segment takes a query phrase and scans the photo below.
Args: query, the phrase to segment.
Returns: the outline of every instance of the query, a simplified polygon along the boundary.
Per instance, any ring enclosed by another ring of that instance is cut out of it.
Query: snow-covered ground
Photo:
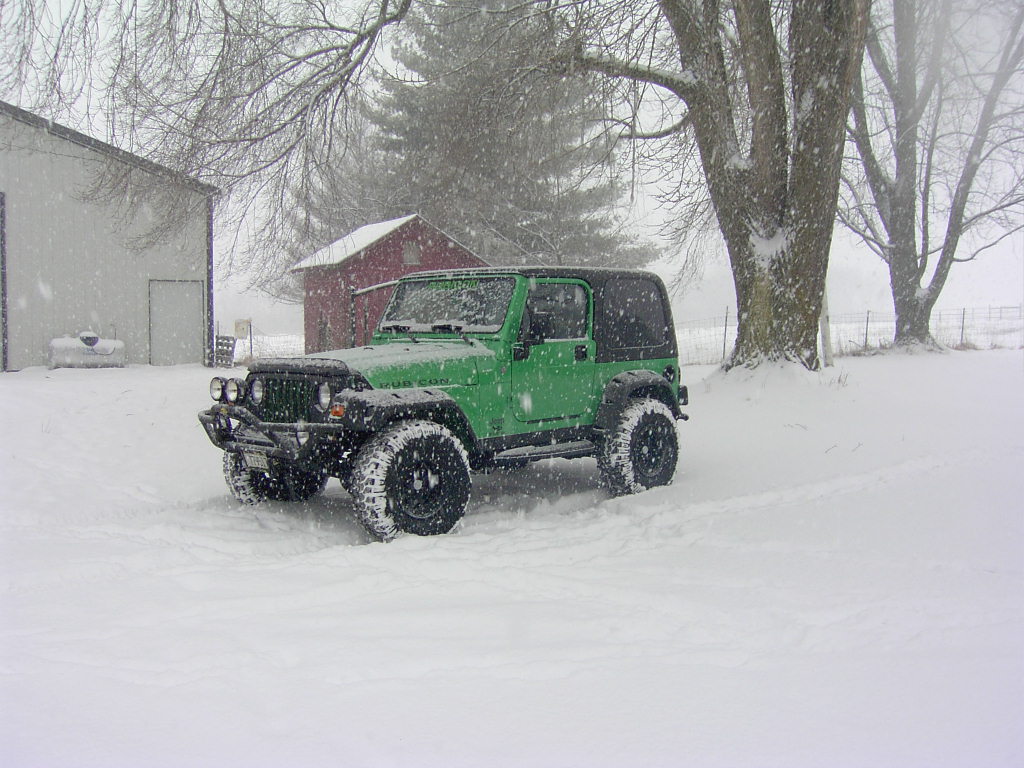
[[[1019,350],[847,359],[819,376],[782,369],[723,375],[709,368],[689,370],[692,421],[680,425],[683,461],[673,486],[614,501],[597,489],[594,461],[545,463],[514,473],[476,477],[470,513],[451,536],[372,544],[350,518],[350,500],[335,482],[315,503],[243,508],[230,499],[220,476],[220,456],[196,422],[211,372],[198,367],[26,371],[0,376],[0,569],[0,764],[7,766],[446,766],[985,766],[1024,765],[1024,357]]]

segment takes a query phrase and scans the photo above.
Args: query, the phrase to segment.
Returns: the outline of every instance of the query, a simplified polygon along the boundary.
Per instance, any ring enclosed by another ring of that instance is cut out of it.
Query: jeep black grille
[[[284,379],[278,378],[264,378],[264,397],[259,407],[254,410],[261,421],[290,423],[310,420],[310,412],[316,399],[317,382],[309,379],[293,378]]]

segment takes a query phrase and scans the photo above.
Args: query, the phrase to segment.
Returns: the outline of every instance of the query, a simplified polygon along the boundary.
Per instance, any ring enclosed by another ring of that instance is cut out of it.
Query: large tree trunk
[[[588,54],[580,38],[570,37],[564,59],[575,65],[614,77],[652,83],[678,96],[687,108],[685,124],[693,131],[709,195],[730,256],[738,309],[738,340],[726,367],[758,365],[762,361],[791,360],[812,369],[819,368],[817,334],[836,207],[844,131],[853,79],[860,68],[870,0],[794,0],[778,5],[756,0],[734,0],[729,4],[688,0],[658,0],[658,9],[668,24],[678,53],[679,74],[637,59],[617,59],[602,48]],[[601,43],[615,50],[618,35]],[[734,108],[733,100],[743,100],[742,108]],[[780,39],[788,27],[789,41]],[[735,87],[742,82],[745,94]]]
[[[915,292],[908,296],[906,291],[898,290],[896,285],[893,285],[893,294],[896,322],[894,341],[895,346],[935,346],[936,344],[930,333],[930,319],[931,307],[929,302]]]
[[[900,345],[930,343],[929,310],[918,290],[920,280],[917,238],[917,199],[919,114],[916,51],[916,3],[900,0],[893,3],[896,56],[896,78],[893,88],[894,121],[896,126],[894,146],[895,178],[891,195],[891,212],[889,220],[890,245],[889,254],[890,282],[896,316],[895,344]]]
[[[791,138],[786,142],[788,124],[782,98],[783,79],[773,29],[766,7],[761,14],[737,11],[753,119],[751,170],[740,175],[719,164],[705,162],[705,172],[732,263],[739,318],[737,341],[727,367],[783,359],[798,362],[810,369],[820,368],[817,338],[837,201],[844,131],[853,79],[860,67],[868,10],[868,0],[795,0],[790,21],[789,51],[799,51],[790,66],[795,111]],[[705,158],[700,120],[695,118],[695,132]]]

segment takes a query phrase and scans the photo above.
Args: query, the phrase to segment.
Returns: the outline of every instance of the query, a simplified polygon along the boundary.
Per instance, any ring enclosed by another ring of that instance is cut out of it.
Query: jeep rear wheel
[[[470,494],[469,462],[462,445],[448,429],[431,421],[409,420],[398,422],[366,442],[357,457],[352,471],[351,490],[360,521],[371,534],[383,540],[391,540],[401,531],[423,536],[448,533],[462,517]]]
[[[652,398],[632,399],[623,410],[614,428],[600,442],[597,456],[602,482],[615,495],[633,494],[653,487],[669,484],[673,478],[678,458],[678,438],[672,411],[663,403]]]

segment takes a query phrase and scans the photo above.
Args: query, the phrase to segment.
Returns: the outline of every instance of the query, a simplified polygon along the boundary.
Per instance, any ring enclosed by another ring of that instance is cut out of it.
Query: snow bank
[[[27,371],[0,376],[0,511],[2,651],[0,757],[5,766],[59,766],[1011,766],[1024,764],[1024,513],[1024,410],[1020,351],[850,359],[818,376],[780,368],[722,375],[711,369],[689,370],[692,421],[680,425],[682,460],[674,486],[613,500],[597,489],[594,461],[546,461],[519,472],[476,477],[470,512],[452,536],[371,544],[352,518],[350,499],[335,482],[315,503],[242,508],[231,500],[220,476],[219,457],[196,420],[211,372],[197,367]]]

